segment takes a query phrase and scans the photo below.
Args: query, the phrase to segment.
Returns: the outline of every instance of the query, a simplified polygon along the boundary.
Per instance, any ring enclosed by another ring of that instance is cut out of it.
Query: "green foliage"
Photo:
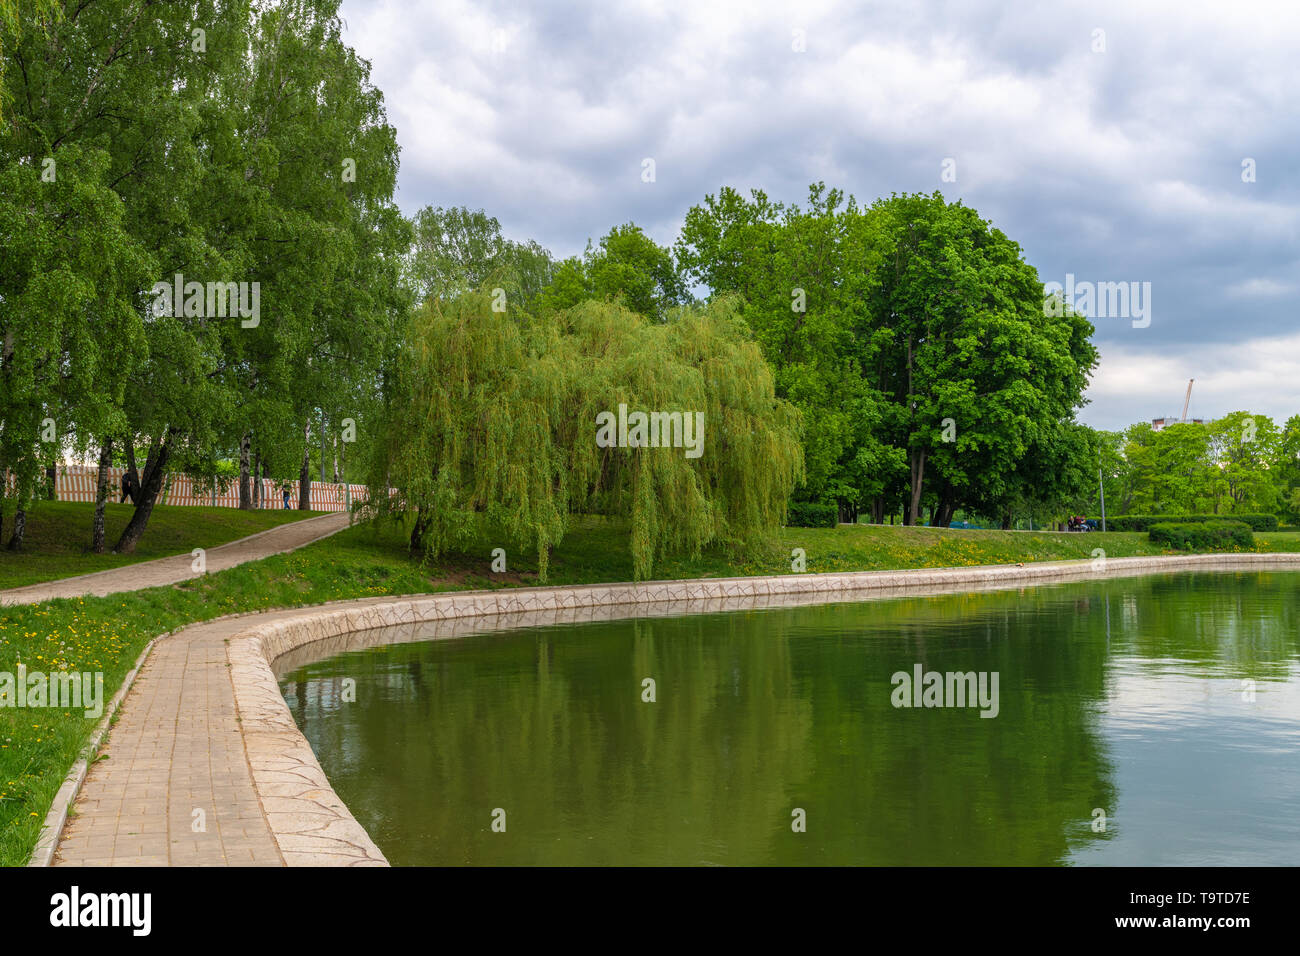
[[[960,203],[947,203],[940,194],[893,196],[865,209],[820,183],[811,186],[806,209],[772,202],[758,190],[747,200],[728,187],[688,212],[677,252],[692,279],[743,298],[745,314],[775,371],[779,394],[804,410],[807,481],[800,497],[837,500],[851,509],[870,506],[876,519],[905,503],[909,522],[919,523],[922,501],[931,503],[938,524],[948,524],[957,508],[1004,516],[1013,507],[1057,506],[1082,494],[1092,450],[1073,417],[1096,359],[1089,322],[1071,312],[1045,317],[1041,283],[1014,243]]]
[[[1271,472],[1271,466],[1277,459],[1281,435],[1273,422],[1267,416],[1238,411],[1221,417],[1208,426],[1211,458],[1219,471],[1212,484],[1217,505],[1221,502],[1220,510],[1231,512],[1252,508],[1261,511],[1275,511],[1278,503],[1277,478]]]
[[[232,412],[210,445],[212,455],[224,453],[251,431],[254,449],[278,476],[297,475],[309,452],[318,452],[323,428],[337,438],[344,417],[363,423],[370,417],[399,325],[410,305],[402,284],[401,257],[410,244],[409,225],[391,201],[397,174],[396,132],[386,119],[381,93],[369,82],[369,65],[344,44],[336,0],[300,0],[257,11],[247,25],[253,73],[240,89],[244,99],[223,132],[231,138],[214,173],[234,202],[233,220],[241,227],[224,242],[241,253],[238,274],[262,284],[262,322],[254,328],[223,322],[218,369]],[[191,469],[207,467],[191,452]]]
[[[408,279],[419,303],[433,296],[451,298],[477,288],[498,283],[517,307],[528,308],[535,298],[552,283],[556,268],[548,251],[535,242],[519,243],[504,238],[498,220],[480,209],[476,211],[463,207],[442,208],[428,206],[417,212],[414,221],[414,242],[408,265]]]
[[[818,184],[811,188],[807,209],[772,202],[759,190],[747,201],[729,187],[689,211],[677,248],[679,260],[695,280],[709,285],[714,293],[740,294],[744,302],[743,312],[773,369],[779,393],[804,412],[804,451],[807,475],[799,497],[859,504],[902,481],[906,474],[906,453],[888,442],[893,413],[871,376],[883,359],[880,342],[871,333],[867,302],[879,258],[878,225],[840,192]]]
[[[178,5],[101,0],[17,33],[4,50],[12,108],[0,137],[3,220],[19,227],[0,236],[0,333],[6,341],[4,419],[0,466],[15,474],[20,507],[40,463],[71,447],[83,452],[113,438],[119,448],[146,450],[141,470],[148,501],[124,531],[118,548],[130,551],[142,531],[162,472],[182,469],[211,475],[250,432],[257,452],[281,476],[294,473],[304,458],[305,423],[366,417],[381,391],[399,317],[409,310],[401,268],[410,230],[392,202],[397,166],[396,138],[365,63],[343,41],[337,0],[294,0],[272,5],[204,0]],[[200,284],[236,282],[260,285],[260,323],[246,327],[239,317],[154,313],[151,287],[178,274]],[[49,416],[59,428],[58,449],[34,441],[30,423]],[[44,368],[40,391],[22,384]]]
[[[836,505],[813,502],[791,502],[786,525],[792,527],[835,528],[838,522],[838,509]]]
[[[0,0],[0,118],[3,118],[9,96],[5,87],[5,77],[6,59],[3,55],[7,45],[21,38],[31,30],[44,35],[46,22],[62,17],[59,0]]]
[[[543,313],[562,311],[570,309],[593,295],[582,260],[577,257],[571,257],[558,263],[555,268],[551,283],[543,290],[538,299],[536,311]]]
[[[109,156],[101,150],[72,145],[60,150],[53,181],[42,179],[43,165],[21,161],[13,135],[0,137],[0,219],[10,227],[0,230],[0,470],[11,476],[12,488],[0,487],[0,496],[11,496],[14,507],[25,508],[36,495],[46,466],[60,458],[62,449],[77,445],[76,436],[123,426],[121,407],[128,375],[135,367],[145,339],[137,292],[149,276],[151,261],[124,230],[124,208],[120,197],[107,185]]]
[[[413,320],[381,446],[371,473],[374,509],[412,521],[412,544],[435,556],[484,533],[536,550],[541,575],[545,576],[549,552],[565,535],[571,513],[582,512],[629,518],[635,575],[645,579],[657,561],[667,554],[696,553],[710,543],[742,544],[778,526],[801,467],[796,410],[774,397],[771,375],[730,302],[683,312],[665,324],[652,323],[615,304],[589,301],[560,314],[493,313],[490,293],[480,290],[449,301],[429,301]],[[622,404],[632,411],[704,414],[702,453],[692,458],[683,447],[601,447],[596,441],[598,415],[616,412]]]
[[[589,247],[584,258],[584,265],[589,287],[595,298],[619,302],[636,313],[658,321],[664,320],[669,309],[691,301],[687,286],[669,250],[659,246],[632,222],[614,228],[602,238],[596,248]]]
[[[1215,520],[1202,522],[1156,523],[1150,526],[1149,537],[1152,543],[1165,545],[1176,550],[1202,551],[1244,549],[1254,548],[1254,541],[1251,527],[1244,522],[1233,520]]]
[[[572,257],[556,265],[550,285],[537,300],[536,312],[564,311],[587,299],[619,303],[638,314],[656,321],[665,321],[672,310],[692,301],[685,278],[670,250],[659,246],[632,222],[614,228],[594,246],[590,242],[582,258]]]
[[[1116,476],[1106,484],[1108,511],[1123,513],[1178,515],[1187,513],[1237,515],[1244,513],[1272,513],[1281,510],[1286,517],[1290,498],[1300,481],[1300,415],[1280,431],[1268,417],[1238,410],[1210,423],[1175,423],[1156,431],[1149,423],[1134,424],[1124,434],[1119,460],[1110,465],[1107,473]]]
[[[872,207],[887,221],[887,256],[874,310],[894,336],[893,361],[889,363],[889,395],[905,412],[905,440],[912,470],[911,494],[917,502],[928,468],[942,524],[958,504],[984,514],[1005,514],[1017,503],[1047,497],[1058,506],[1078,493],[1081,445],[1072,419],[1097,358],[1090,322],[1069,310],[1059,315],[1044,314],[1042,283],[1015,243],[960,202],[949,204],[937,193],[931,196],[893,196]],[[951,420],[953,440],[943,438],[944,420]]]
[[[1280,510],[1288,524],[1300,524],[1300,415],[1292,415],[1279,432],[1274,461],[1269,470],[1276,484]]]
[[[1131,515],[1107,516],[1107,529],[1111,531],[1124,532],[1147,532],[1155,523],[1201,523],[1221,521],[1228,517],[1232,520],[1243,523],[1256,532],[1273,532],[1279,530],[1279,521],[1277,516],[1272,514],[1243,514],[1227,516],[1211,514],[1165,515]]]

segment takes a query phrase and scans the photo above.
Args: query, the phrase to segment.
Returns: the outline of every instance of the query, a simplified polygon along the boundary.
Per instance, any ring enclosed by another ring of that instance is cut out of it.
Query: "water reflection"
[[[394,864],[442,863],[603,864],[1293,864],[1300,856],[1300,827],[1293,812],[1300,794],[1300,706],[1295,609],[1300,573],[1167,575],[1028,589],[523,629],[434,641],[413,628],[356,638],[356,645],[391,639],[408,642],[337,653],[339,646],[300,650],[282,681],[285,698],[340,796]],[[1000,673],[1000,713],[990,721],[972,709],[895,709],[890,675],[918,664],[927,670]],[[506,810],[506,833],[491,832],[493,809]],[[794,810],[806,811],[807,833],[791,832]],[[654,679],[655,702],[643,702],[646,678]]]

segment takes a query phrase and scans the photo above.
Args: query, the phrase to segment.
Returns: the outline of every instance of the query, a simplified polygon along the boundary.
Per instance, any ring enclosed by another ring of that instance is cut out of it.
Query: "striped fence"
[[[239,504],[238,479],[230,481],[224,490],[214,483],[198,482],[188,474],[169,474],[157,504],[237,508]],[[59,466],[56,479],[56,499],[64,501],[94,502],[96,498],[98,471],[97,466],[68,465]],[[352,502],[366,500],[367,486],[325,483],[313,481],[310,488],[309,511],[341,512],[348,511]],[[283,484],[270,479],[261,479],[261,493],[258,507],[262,509],[283,509]],[[122,468],[109,468],[109,500],[116,503],[121,497]],[[291,509],[298,506],[299,483],[295,480],[289,485]]]

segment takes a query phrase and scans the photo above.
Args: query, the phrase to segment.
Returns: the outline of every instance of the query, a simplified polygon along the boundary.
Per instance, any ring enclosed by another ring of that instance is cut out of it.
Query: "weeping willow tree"
[[[789,495],[803,472],[798,411],[775,396],[772,376],[731,301],[681,310],[665,323],[652,323],[616,304],[592,301],[542,317],[492,311],[492,296],[479,292],[427,303],[413,318],[392,393],[384,442],[377,447],[371,477],[371,510],[410,522],[412,550],[434,556],[492,537],[537,550],[539,576],[545,581],[550,550],[562,540],[573,513],[600,514],[627,520],[635,576],[647,579],[657,561],[670,554],[696,554],[711,543],[741,546],[781,524]]]

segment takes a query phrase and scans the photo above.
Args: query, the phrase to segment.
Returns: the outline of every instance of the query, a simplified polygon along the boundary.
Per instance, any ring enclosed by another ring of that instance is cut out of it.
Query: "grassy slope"
[[[175,586],[101,598],[87,598],[0,609],[0,671],[14,671],[19,658],[32,670],[104,671],[106,699],[113,694],[145,644],[158,633],[225,614],[369,596],[536,583],[534,555],[509,553],[507,574],[494,576],[489,570],[492,541],[435,565],[423,566],[407,557],[399,530],[357,527],[305,548]],[[806,549],[808,572],[954,566],[1087,557],[1099,546],[1111,557],[1162,553],[1138,533],[1079,534],[978,531],[857,526],[834,529],[785,529],[764,545],[742,554],[718,552],[665,562],[655,573],[662,578],[789,573],[792,548]],[[21,864],[28,857],[54,795],[95,723],[78,712],[0,708],[0,864]],[[625,528],[595,519],[581,522],[552,555],[550,584],[631,580]],[[1300,534],[1257,535],[1260,551],[1300,551]]]
[[[289,522],[320,514],[293,510],[262,510],[246,512],[226,508],[171,506],[156,507],[134,555],[94,554],[89,551],[92,533],[93,504],[74,502],[39,502],[28,515],[24,551],[16,553],[0,550],[0,590],[114,568],[146,560],[188,553],[194,548],[208,549]],[[106,547],[111,549],[134,510],[130,504],[107,504],[105,517]],[[4,538],[13,532],[12,516],[5,521]]]

